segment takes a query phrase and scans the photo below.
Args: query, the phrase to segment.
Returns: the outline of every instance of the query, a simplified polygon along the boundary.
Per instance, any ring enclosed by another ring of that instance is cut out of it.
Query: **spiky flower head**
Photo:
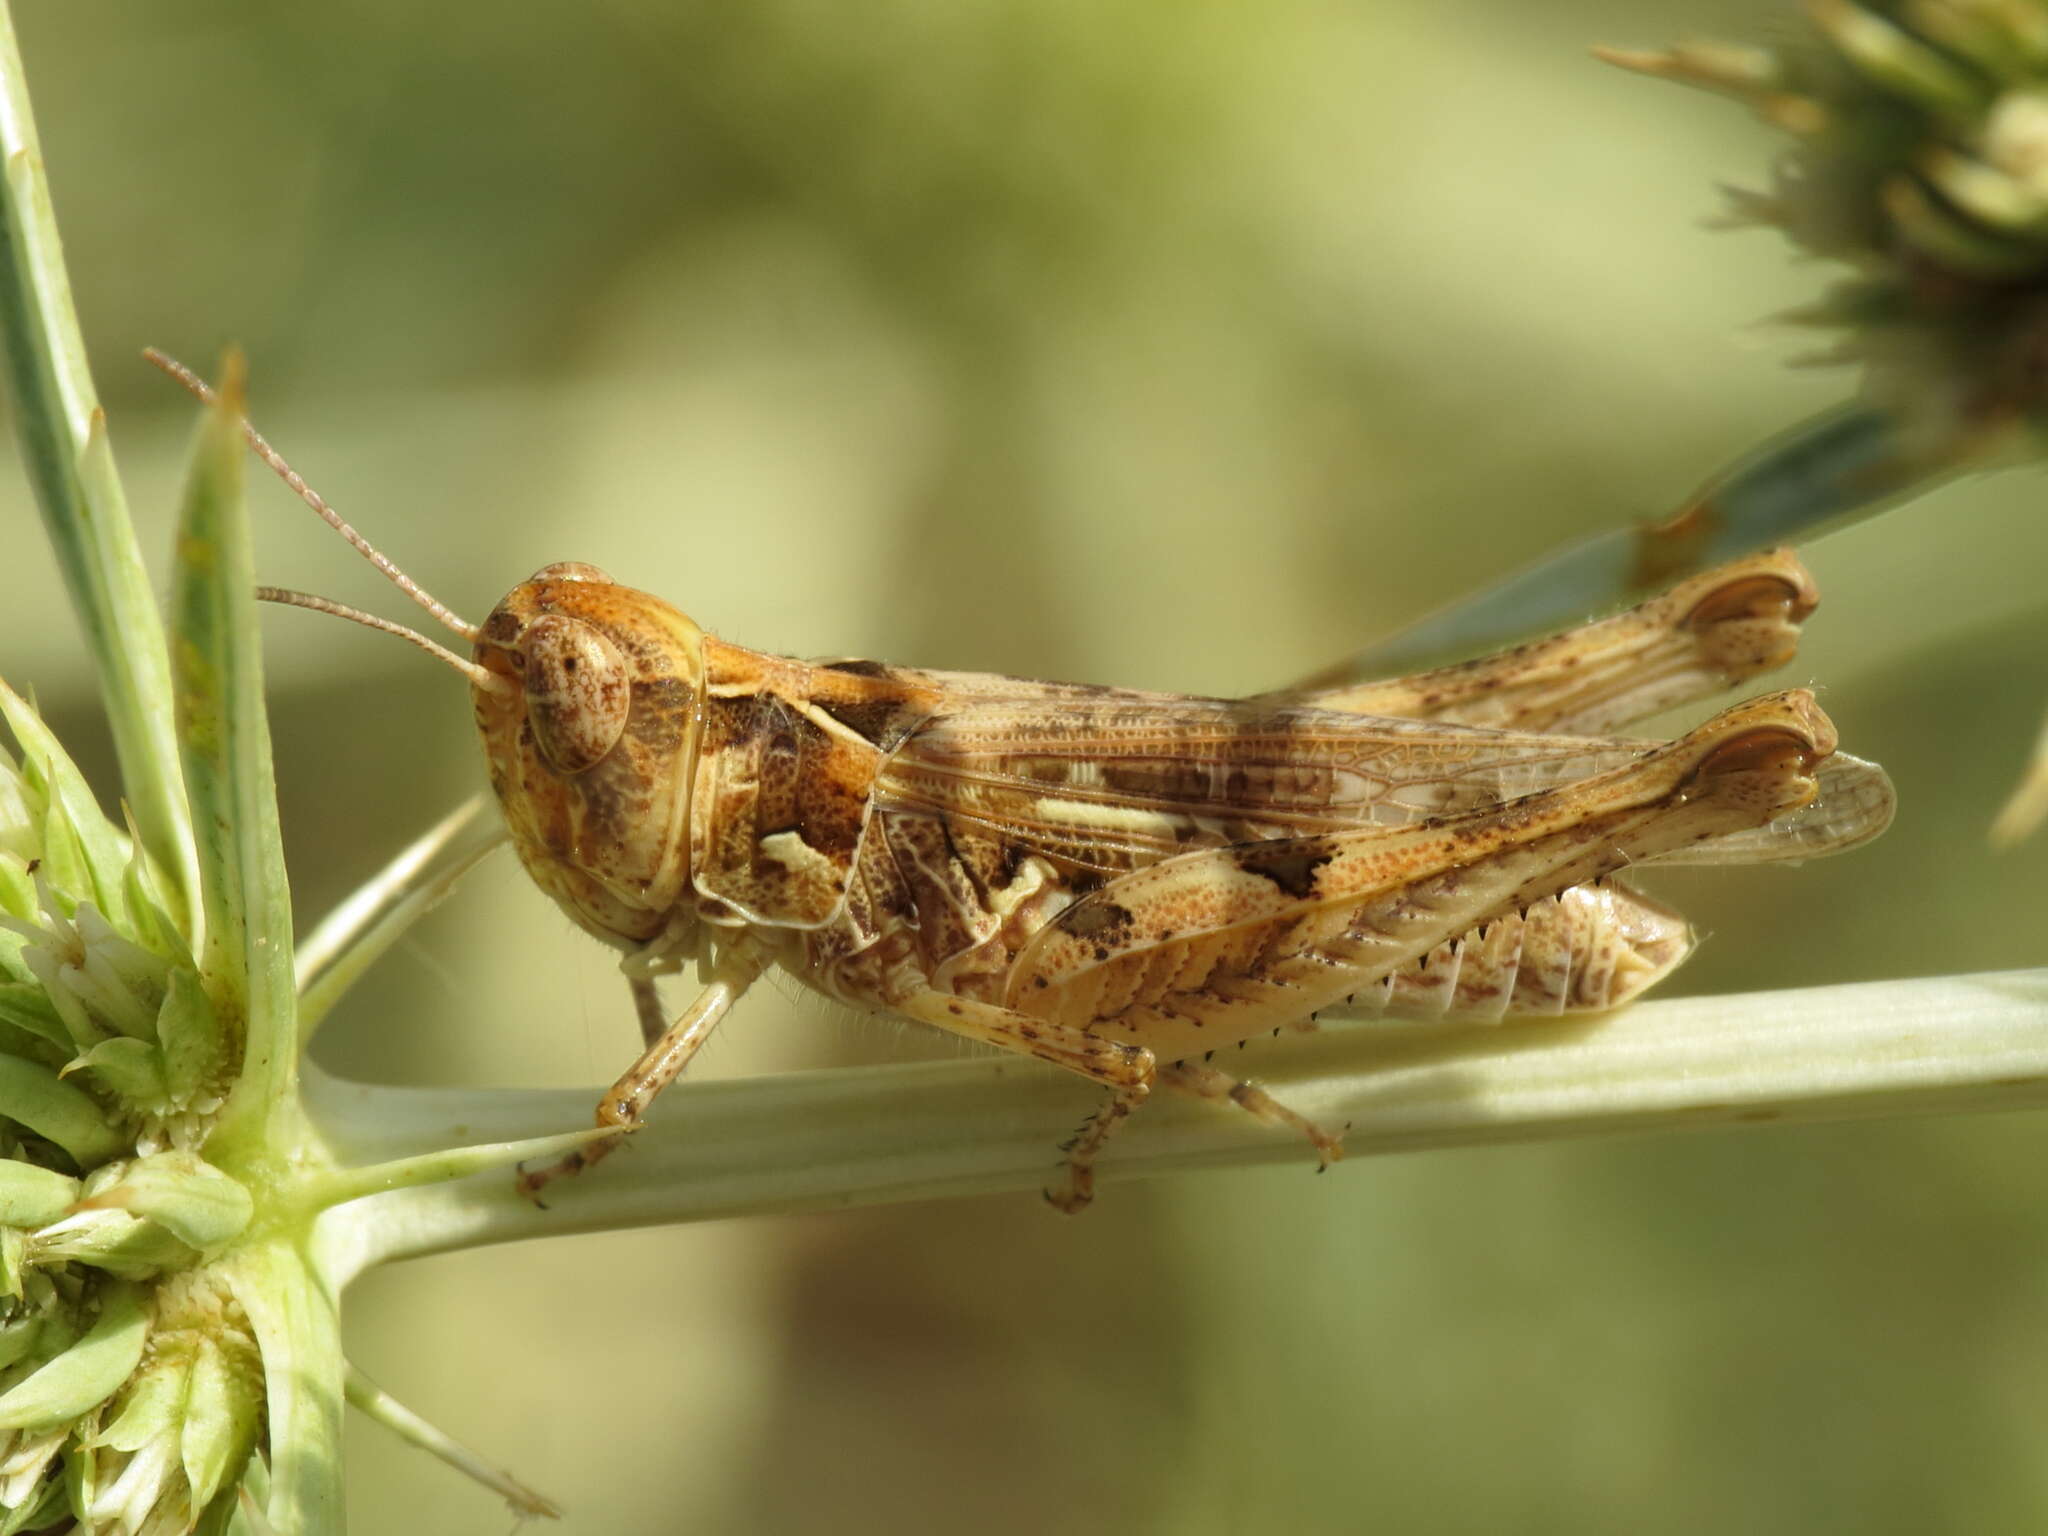
[[[246,1318],[207,1260],[244,1230],[253,1209],[249,1191],[198,1155],[234,1061],[232,1031],[207,993],[186,937],[159,894],[162,886],[132,837],[103,818],[75,767],[27,703],[0,684],[0,708],[21,748],[20,761],[0,749],[0,1124],[10,1128],[0,1140],[0,1535],[62,1523],[127,1536],[168,1536],[193,1529],[210,1504],[230,1496],[256,1442],[262,1405],[259,1357]]]
[[[2018,425],[2048,425],[2048,0],[1806,0],[1811,32],[1777,47],[1691,42],[1663,52],[1601,51],[1611,63],[1734,96],[1794,138],[1766,191],[1733,191],[1729,223],[1777,226],[1805,251],[1853,269],[1814,305],[1785,318],[1836,329],[1840,340],[1818,360],[1860,363],[1869,400],[1893,414],[1937,457],[1954,458]]]

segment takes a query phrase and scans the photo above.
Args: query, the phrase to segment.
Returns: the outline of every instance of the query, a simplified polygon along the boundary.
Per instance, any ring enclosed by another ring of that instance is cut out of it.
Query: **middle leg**
[[[1149,1049],[1096,1035],[1073,1025],[1040,1019],[1001,1006],[928,989],[891,1005],[904,1016],[977,1040],[1041,1059],[1099,1083],[1109,1091],[1104,1103],[1063,1147],[1065,1179],[1043,1191],[1049,1204],[1069,1215],[1085,1207],[1093,1197],[1093,1165],[1104,1143],[1149,1094],[1156,1072],[1154,1057]]]

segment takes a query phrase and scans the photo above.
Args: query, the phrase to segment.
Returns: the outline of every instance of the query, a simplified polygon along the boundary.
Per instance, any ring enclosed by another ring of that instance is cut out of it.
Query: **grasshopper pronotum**
[[[1155,1085],[1220,1100],[1303,1132],[1326,1166],[1340,1139],[1208,1062],[1214,1050],[1312,1020],[1334,1003],[1392,1015],[1492,1020],[1619,1007],[1680,963],[1692,943],[1683,919],[1614,876],[1630,865],[1809,858],[1868,840],[1890,820],[1892,787],[1876,766],[1835,752],[1835,730],[1804,689],[1752,698],[1667,743],[1604,734],[1789,661],[1817,596],[1791,552],[1770,551],[1694,577],[1629,612],[1491,657],[1395,681],[1223,700],[765,654],[708,636],[676,609],[585,564],[549,564],[510,591],[479,627],[460,620],[368,547],[251,429],[250,443],[325,518],[474,651],[467,662],[403,627],[300,593],[264,588],[261,597],[335,613],[403,634],[466,674],[492,783],[521,861],[579,926],[620,950],[647,1049],[599,1103],[597,1124],[629,1132],[752,982],[776,965],[822,993],[1047,1061],[1100,1083],[1104,1102],[1065,1148],[1064,1178],[1046,1197],[1067,1212],[1086,1205],[1102,1144]],[[694,963],[703,989],[671,1022],[654,979]],[[615,1136],[520,1178],[528,1195],[606,1155]],[[200,380],[160,359],[204,398]]]

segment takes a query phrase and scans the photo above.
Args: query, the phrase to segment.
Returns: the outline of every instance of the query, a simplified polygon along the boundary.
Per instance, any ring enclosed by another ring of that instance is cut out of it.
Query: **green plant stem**
[[[351,1365],[347,1372],[345,1387],[348,1402],[379,1424],[503,1497],[518,1518],[559,1518],[562,1512],[555,1502],[487,1461],[412,1411]]]
[[[1347,1149],[1361,1155],[1678,1127],[1791,1122],[2048,1105],[2048,969],[1652,1002],[1601,1018],[1458,1029],[1361,1022],[1243,1052],[1243,1068],[1293,1108],[1331,1127],[1348,1123]],[[545,1211],[519,1198],[505,1173],[372,1196],[323,1217],[324,1253],[342,1278],[385,1260],[531,1237],[767,1212],[785,1212],[1040,1187],[1054,1171],[1056,1145],[1096,1101],[1089,1086],[1027,1060],[1003,1059],[800,1074],[678,1087],[665,1096],[652,1124],[594,1174],[552,1187]],[[308,1072],[305,1087],[314,1118],[338,1156],[355,1162],[403,1157],[458,1140],[512,1141],[586,1121],[597,1091],[457,1092],[371,1087]],[[1261,1125],[1237,1109],[1160,1094],[1114,1140],[1099,1170],[1105,1182],[1220,1165],[1311,1159],[1297,1134]]]
[[[75,313],[10,11],[0,0],[0,309],[0,330],[16,429],[47,532],[95,661],[121,767],[124,790],[145,845],[167,876],[170,898],[190,914],[198,899],[197,868],[174,731],[167,648],[149,577],[138,550]]]
[[[392,1190],[451,1181],[529,1161],[548,1162],[608,1134],[603,1128],[590,1127],[580,1130],[543,1135],[533,1139],[449,1147],[387,1161],[317,1172],[294,1183],[291,1199],[293,1206],[310,1214]]]
[[[299,1039],[302,1049],[331,1009],[357,980],[425,915],[452,893],[457,883],[486,856],[508,840],[500,817],[486,814],[483,796],[473,796],[408,846],[375,877],[328,914],[305,941],[296,946],[295,967],[300,992],[298,1014]]]

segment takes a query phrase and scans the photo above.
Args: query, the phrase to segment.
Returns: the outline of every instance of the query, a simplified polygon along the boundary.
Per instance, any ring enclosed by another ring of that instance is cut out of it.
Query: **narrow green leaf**
[[[39,912],[39,902],[35,892],[33,876],[28,871],[26,858],[10,851],[0,851],[0,912],[31,921]]]
[[[91,863],[75,828],[58,803],[51,799],[45,805],[38,827],[41,855],[37,872],[58,909],[67,915],[74,910],[79,899],[90,894],[92,887]]]
[[[67,981],[68,969],[48,946],[31,944],[22,950],[20,957],[34,979],[45,991],[47,1000],[63,1022],[76,1050],[86,1049],[110,1037],[111,1033],[92,1018],[83,1001]]]
[[[207,929],[201,975],[223,1026],[243,1025],[243,1069],[215,1137],[225,1143],[258,1133],[272,1111],[290,1103],[295,1091],[296,1035],[289,897],[279,833],[247,523],[242,502],[242,370],[238,357],[227,358],[217,402],[206,411],[196,442],[182,506],[174,585],[175,684],[187,782],[198,838]]]
[[[198,1251],[158,1225],[117,1209],[84,1209],[30,1235],[29,1260],[38,1267],[62,1263],[89,1265],[125,1280],[147,1280],[193,1266],[201,1257]]]
[[[162,1054],[154,1042],[119,1035],[92,1046],[65,1068],[66,1075],[90,1071],[104,1088],[132,1110],[161,1112],[169,1106],[169,1096]]]
[[[195,1249],[206,1250],[227,1242],[246,1228],[254,1211],[251,1195],[243,1185],[193,1153],[173,1150],[139,1159],[124,1172],[119,1182],[94,1194],[85,1203],[89,1208],[116,1207],[162,1226]]]
[[[203,1507],[240,1471],[254,1444],[262,1403],[252,1384],[241,1380],[212,1341],[203,1339],[193,1361],[181,1441],[181,1453],[194,1504]]]
[[[194,972],[180,968],[172,970],[155,1026],[168,1092],[173,1102],[183,1106],[224,1077],[228,1060],[226,1036]]]
[[[125,1395],[115,1418],[94,1437],[94,1444],[125,1452],[139,1451],[153,1439],[175,1433],[187,1399],[189,1367],[183,1360],[168,1360],[159,1355]]]
[[[189,814],[181,780],[170,708],[169,663],[150,581],[135,541],[73,307],[10,11],[0,0],[0,255],[0,332],[17,433],[49,538],[95,659],[121,765],[124,787],[148,846],[172,878],[181,905],[191,906],[197,878]]]
[[[25,863],[37,854],[34,829],[40,817],[34,794],[12,754],[0,745],[0,853],[9,859]]]
[[[123,875],[130,932],[140,944],[176,965],[190,966],[193,962],[190,945],[171,920],[163,893],[163,884],[147,854],[147,850],[133,822],[132,809],[124,804],[132,857]]]
[[[269,1473],[265,1511],[279,1536],[343,1536],[345,1526],[340,1457],[344,1366],[340,1345],[337,1301],[320,1269],[304,1252],[280,1242],[241,1247],[222,1261],[222,1270],[250,1321],[262,1352],[268,1412]]]
[[[33,1431],[56,1426],[78,1417],[113,1395],[140,1361],[149,1326],[139,1293],[129,1285],[114,1285],[105,1290],[100,1319],[75,1344],[0,1397],[0,1427]]]
[[[40,985],[32,982],[0,983],[0,1024],[25,1032],[59,1049],[67,1059],[76,1050],[70,1035],[50,1002],[49,995]],[[0,1035],[0,1047],[9,1043],[4,1035]],[[7,1054],[21,1054],[11,1048]]]
[[[41,1320],[33,1316],[20,1316],[0,1326],[0,1371],[15,1365],[35,1352],[40,1341],[42,1326]]]
[[[62,1309],[43,1312],[39,1319],[32,1351],[16,1358],[17,1365],[25,1359],[31,1362],[28,1370],[16,1372],[9,1380],[8,1386],[18,1385],[32,1371],[51,1361],[82,1337],[84,1326],[83,1320],[67,1315]]]
[[[76,1516],[91,1508],[96,1501],[99,1487],[99,1458],[90,1447],[72,1446],[72,1453],[59,1461],[60,1481],[65,1489],[67,1509]]]
[[[51,1170],[13,1159],[0,1159],[0,1225],[11,1227],[40,1227],[55,1221],[79,1198],[80,1188],[78,1181]]]
[[[37,983],[45,990],[46,998],[63,1022],[76,1050],[84,1050],[110,1037],[111,1032],[96,1022],[77,993],[67,980],[68,970],[50,948],[40,945],[24,947],[20,957]]]
[[[11,1056],[0,1056],[0,1116],[11,1118],[60,1147],[83,1167],[91,1167],[116,1155],[125,1145],[122,1135],[107,1122],[106,1113],[89,1095],[60,1079],[56,1070]]]
[[[125,874],[132,855],[125,837],[103,816],[82,774],[32,706],[0,680],[0,712],[24,753],[24,765],[34,781],[44,787],[53,811],[58,813],[76,838],[90,885],[76,893],[89,895],[106,915],[117,923],[126,922]]]

